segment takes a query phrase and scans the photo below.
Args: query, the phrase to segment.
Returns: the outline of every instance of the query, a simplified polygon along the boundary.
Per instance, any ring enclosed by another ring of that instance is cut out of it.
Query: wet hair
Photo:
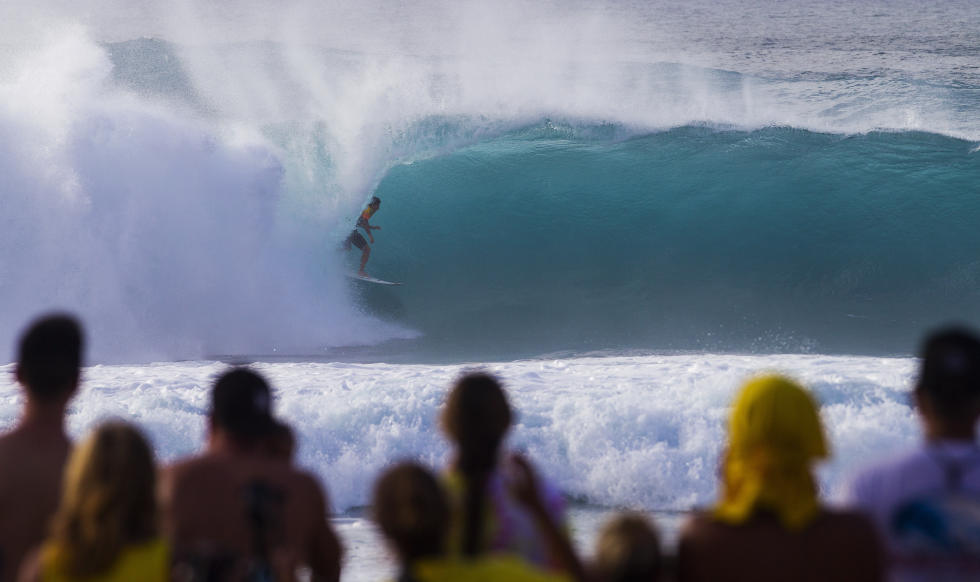
[[[920,352],[921,364],[916,390],[928,399],[939,416],[952,420],[961,420],[973,418],[980,410],[980,340],[973,332],[961,327],[948,327],[933,332],[925,338]]]
[[[56,313],[43,316],[33,321],[20,338],[17,365],[17,376],[27,392],[33,397],[42,400],[51,400],[73,393],[79,381],[84,341],[81,325],[74,316],[62,313]]]
[[[370,201],[369,205],[374,206],[380,206],[381,202],[380,198],[376,196],[373,196]]]
[[[386,538],[390,541],[406,564],[420,558],[439,556],[445,552],[445,544],[450,522],[449,506],[444,493],[435,476],[427,469],[416,463],[402,462],[386,470],[375,483],[373,495],[373,518]]]
[[[66,467],[61,503],[53,519],[50,541],[55,549],[58,567],[71,578],[84,578],[109,571],[126,545],[148,541],[158,535],[158,519],[155,484],[156,474],[152,451],[144,437],[135,427],[123,422],[114,421],[102,424],[73,452]]]
[[[659,536],[656,529],[647,517],[638,513],[625,513],[616,516],[603,527],[597,539],[595,557],[595,567],[597,578],[603,582],[653,582],[661,578],[662,560]]]
[[[262,375],[247,367],[235,367],[218,376],[212,391],[210,416],[214,425],[225,431],[235,440],[244,444],[252,444],[275,432],[276,423],[271,414],[272,400],[270,387]]]
[[[473,372],[465,374],[456,380],[447,400],[442,417],[443,429],[456,445],[458,466],[465,483],[465,497],[463,507],[463,528],[462,551],[464,556],[473,557],[482,552],[484,494],[489,477],[497,463],[500,447],[512,420],[512,412],[501,384],[493,375],[483,372]]]

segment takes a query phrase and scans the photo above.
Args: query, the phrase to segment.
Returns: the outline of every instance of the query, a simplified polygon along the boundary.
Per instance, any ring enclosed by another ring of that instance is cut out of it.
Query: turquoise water
[[[592,136],[614,128],[561,126],[546,122],[431,159],[391,168],[375,192],[385,202],[373,222],[383,226],[371,263],[371,271],[407,283],[398,289],[364,289],[364,304],[423,331],[436,350],[458,350],[470,356],[496,348],[501,355],[611,349],[727,350],[765,352],[901,353],[913,345],[923,328],[957,318],[980,324],[980,235],[975,226],[980,220],[980,160],[969,142],[922,132],[878,132],[838,136],[784,127],[744,131],[691,126],[623,139]]]

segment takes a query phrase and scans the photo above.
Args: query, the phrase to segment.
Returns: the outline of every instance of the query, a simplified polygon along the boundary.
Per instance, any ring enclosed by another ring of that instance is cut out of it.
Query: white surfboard
[[[368,276],[363,276],[356,273],[347,273],[347,276],[350,278],[376,284],[394,286],[399,286],[403,284],[400,282],[394,282],[383,280]]]

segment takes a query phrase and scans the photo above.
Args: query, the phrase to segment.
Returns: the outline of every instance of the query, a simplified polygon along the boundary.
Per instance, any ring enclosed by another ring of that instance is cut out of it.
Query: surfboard
[[[347,273],[347,277],[354,279],[376,284],[394,286],[399,286],[403,284],[400,282],[393,282],[375,278],[368,276],[363,276],[356,273]]]

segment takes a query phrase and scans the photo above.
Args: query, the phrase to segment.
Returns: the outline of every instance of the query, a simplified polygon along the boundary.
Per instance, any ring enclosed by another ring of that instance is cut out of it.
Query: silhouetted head
[[[229,370],[219,376],[212,391],[210,418],[212,426],[225,432],[235,441],[241,444],[252,445],[274,432],[276,423],[272,416],[272,400],[271,391],[267,382],[260,374],[246,367],[237,367]]]
[[[381,531],[405,563],[409,563],[419,558],[441,556],[444,552],[450,520],[450,511],[445,495],[435,476],[427,469],[415,463],[404,462],[387,469],[375,483],[373,498],[373,516]]]
[[[931,413],[943,420],[972,424],[980,413],[980,341],[972,332],[962,328],[952,327],[942,329],[928,335],[921,348],[921,365],[915,392],[921,403],[926,400]]]
[[[807,526],[819,513],[819,502],[812,467],[814,463],[829,456],[829,445],[825,436],[817,402],[804,387],[792,379],[778,375],[763,375],[751,379],[744,384],[733,405],[729,421],[727,450],[723,460],[720,500],[714,511],[715,518],[733,525],[742,525],[754,516],[758,510],[765,510],[775,515],[786,530],[798,530]]]
[[[381,199],[376,196],[373,196],[369,204],[369,206],[375,209],[376,210],[380,207],[381,203]]]
[[[465,473],[488,471],[495,466],[500,445],[512,422],[512,412],[501,384],[493,375],[482,372],[472,372],[463,375],[454,383],[442,414],[442,425],[445,432],[457,447],[459,468]]]
[[[157,535],[158,527],[155,483],[156,474],[152,451],[142,434],[134,427],[126,423],[115,421],[102,424],[74,450],[66,467],[61,504],[53,520],[52,537],[60,569],[74,577],[85,577],[104,572],[110,568],[125,546],[149,540]]]
[[[50,314],[33,321],[20,338],[16,377],[31,397],[41,401],[49,401],[70,396],[76,389],[79,381],[84,339],[80,323],[70,314]]]
[[[656,582],[661,576],[662,561],[659,537],[655,528],[647,517],[638,513],[624,513],[615,517],[603,527],[597,540],[595,556],[595,567],[598,580],[602,582]]]

